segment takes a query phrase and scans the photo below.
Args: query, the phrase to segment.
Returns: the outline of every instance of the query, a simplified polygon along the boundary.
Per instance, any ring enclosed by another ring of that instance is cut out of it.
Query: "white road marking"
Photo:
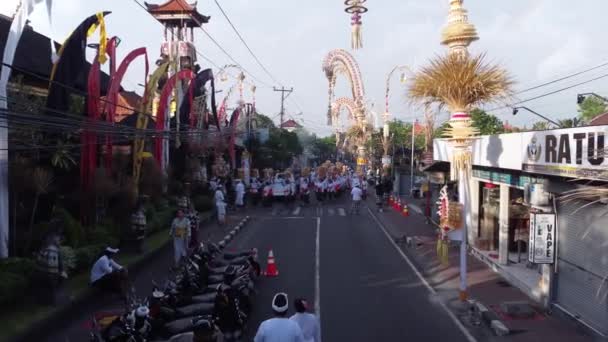
[[[333,208],[328,208],[328,212],[329,216],[333,216],[334,214],[335,213]]]
[[[461,331],[465,336],[469,342],[478,342],[473,335],[467,330],[459,319],[455,315],[446,305],[437,294],[436,290],[432,287],[430,285],[413,263],[394,241],[384,226],[377,218],[368,206],[368,211],[370,215],[381,229],[391,244],[397,251],[410,267],[425,286],[431,294],[437,297],[437,301],[441,307],[447,314]]]
[[[321,320],[320,297],[320,234],[321,218],[317,216],[316,235],[315,260],[315,303],[314,301],[315,311],[317,316],[320,324]]]
[[[346,212],[344,208],[338,208],[338,212],[340,216],[346,216]]]
[[[298,216],[301,210],[301,207],[299,206],[297,207],[296,207],[294,211],[292,213],[293,216]]]

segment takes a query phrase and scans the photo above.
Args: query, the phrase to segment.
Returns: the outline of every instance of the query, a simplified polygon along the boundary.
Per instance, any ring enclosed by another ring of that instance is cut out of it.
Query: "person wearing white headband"
[[[263,321],[260,325],[253,342],[306,342],[300,327],[296,322],[287,318],[288,307],[289,305],[287,293],[277,293],[274,297],[272,303],[272,308],[276,317]]]
[[[90,273],[90,284],[95,287],[101,288],[102,290],[119,293],[124,297],[126,297],[127,285],[128,278],[126,269],[113,260],[113,256],[120,251],[116,248],[106,247],[99,259],[94,264]]]

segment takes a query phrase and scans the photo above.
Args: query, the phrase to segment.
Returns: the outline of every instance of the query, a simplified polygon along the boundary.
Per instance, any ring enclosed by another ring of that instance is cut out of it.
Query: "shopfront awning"
[[[438,172],[449,173],[450,171],[450,164],[449,162],[441,161],[435,161],[430,165],[422,169],[423,172]]]

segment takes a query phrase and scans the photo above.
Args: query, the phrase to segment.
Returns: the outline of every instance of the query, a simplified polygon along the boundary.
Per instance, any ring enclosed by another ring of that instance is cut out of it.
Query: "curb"
[[[474,300],[468,300],[469,304],[471,305],[475,312],[481,319],[487,327],[488,327],[498,336],[507,336],[510,332],[509,328],[500,320],[495,312],[489,309],[482,303]]]
[[[54,327],[59,326],[77,312],[79,308],[85,305],[98,295],[98,291],[88,288],[85,292],[75,298],[63,307],[57,309],[57,311],[46,318],[32,324],[28,329],[14,337],[11,341],[20,342],[39,341],[44,340],[48,331],[52,331]],[[150,261],[167,250],[171,245],[171,239],[157,249],[147,254],[141,259],[129,266],[130,275],[138,273],[141,268]],[[208,223],[214,218],[213,214],[203,218],[199,223]],[[237,225],[243,228],[250,218],[248,215]],[[225,241],[223,239],[220,243]]]

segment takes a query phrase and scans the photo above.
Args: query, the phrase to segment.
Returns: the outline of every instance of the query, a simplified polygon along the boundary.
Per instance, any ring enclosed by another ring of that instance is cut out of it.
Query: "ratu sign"
[[[608,162],[605,156],[606,143],[605,139],[608,134],[608,126],[590,126],[577,128],[532,132],[527,132],[522,134],[524,154],[522,169],[527,172],[538,173],[568,177],[589,179],[608,180]]]

